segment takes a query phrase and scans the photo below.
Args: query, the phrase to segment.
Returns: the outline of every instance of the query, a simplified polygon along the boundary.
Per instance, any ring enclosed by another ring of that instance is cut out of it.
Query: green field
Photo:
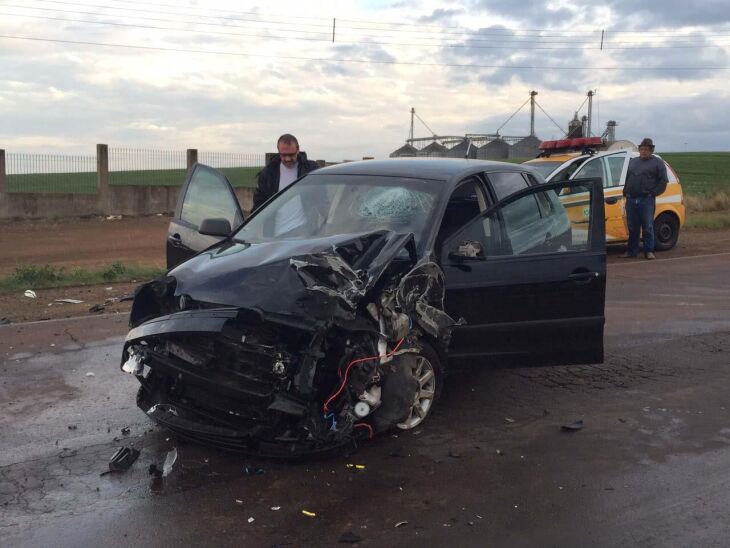
[[[77,173],[11,174],[7,176],[7,191],[11,193],[80,193],[87,194],[96,192],[96,172],[82,172]],[[160,186],[179,186],[184,182],[187,171],[183,169],[169,169],[165,170],[146,170],[109,172],[109,185]],[[220,168],[234,187],[252,187],[256,185],[256,175],[263,168],[259,167],[241,167],[237,168]]]
[[[706,195],[721,191],[730,192],[730,152],[702,152],[676,153],[669,152],[660,154],[676,171],[686,193],[692,195]],[[92,172],[78,173],[26,174],[18,175],[12,174],[7,176],[7,192],[54,193],[94,193],[96,189],[96,174]],[[110,172],[109,181],[111,185],[166,186],[178,186],[184,181],[186,169],[168,169],[166,170],[150,170]],[[220,168],[235,187],[253,187],[256,183],[256,175],[262,167]],[[525,161],[516,159],[511,161]]]
[[[659,153],[667,161],[677,173],[685,193],[699,195],[722,191],[730,192],[730,152],[701,152],[683,153]]]

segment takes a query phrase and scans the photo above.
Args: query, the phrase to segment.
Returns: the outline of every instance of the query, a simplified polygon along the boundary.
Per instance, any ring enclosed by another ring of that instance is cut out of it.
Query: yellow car
[[[607,243],[616,243],[628,241],[628,232],[625,213],[625,200],[622,194],[630,158],[638,157],[639,153],[633,150],[611,150],[593,154],[586,154],[566,152],[538,158],[525,162],[547,181],[555,181],[580,178],[600,178],[603,182],[605,202],[606,234]],[[679,232],[685,221],[685,209],[681,185],[675,171],[665,162],[669,182],[664,193],[657,197],[654,224],[656,250],[663,251],[673,248],[678,240]]]

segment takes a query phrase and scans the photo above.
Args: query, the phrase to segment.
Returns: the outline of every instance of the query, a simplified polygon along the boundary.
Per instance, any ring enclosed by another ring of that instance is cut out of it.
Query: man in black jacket
[[[639,157],[630,159],[623,193],[626,199],[626,216],[629,234],[628,248],[623,257],[628,258],[637,257],[639,250],[639,235],[643,234],[643,245],[645,257],[649,259],[655,259],[654,248],[654,232],[653,227],[656,198],[664,192],[667,186],[668,178],[665,164],[661,159],[653,155],[654,145],[652,139],[644,138],[639,146]]]
[[[278,154],[274,156],[267,166],[262,169],[258,176],[258,184],[253,197],[253,212],[257,209],[272,196],[292,183],[297,179],[318,168],[316,162],[308,160],[305,153],[299,151],[299,144],[295,136],[288,134],[284,134],[277,140],[277,148]]]

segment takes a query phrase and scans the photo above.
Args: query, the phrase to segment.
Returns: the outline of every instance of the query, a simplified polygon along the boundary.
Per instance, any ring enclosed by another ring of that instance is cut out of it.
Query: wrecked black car
[[[233,188],[221,172],[200,164],[191,167],[168,233],[168,275],[139,287],[135,296],[121,362],[123,371],[136,375],[141,385],[136,402],[151,418],[182,436],[227,449],[272,456],[294,457],[337,450],[391,429],[413,429],[429,415],[441,391],[447,361],[465,361],[481,365],[550,365],[602,362],[606,261],[601,181],[586,180],[545,184],[527,167],[512,164],[446,159],[401,159],[340,164],[310,173],[270,199],[245,221]]]

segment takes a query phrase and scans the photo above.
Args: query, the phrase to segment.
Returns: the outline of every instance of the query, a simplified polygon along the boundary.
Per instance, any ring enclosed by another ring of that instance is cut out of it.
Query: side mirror
[[[202,221],[198,231],[200,234],[205,235],[223,237],[229,236],[232,231],[230,223],[227,219],[219,218],[209,218]]]
[[[448,258],[458,262],[469,261],[482,261],[486,259],[483,250],[481,242],[465,240],[461,242],[449,251]]]

